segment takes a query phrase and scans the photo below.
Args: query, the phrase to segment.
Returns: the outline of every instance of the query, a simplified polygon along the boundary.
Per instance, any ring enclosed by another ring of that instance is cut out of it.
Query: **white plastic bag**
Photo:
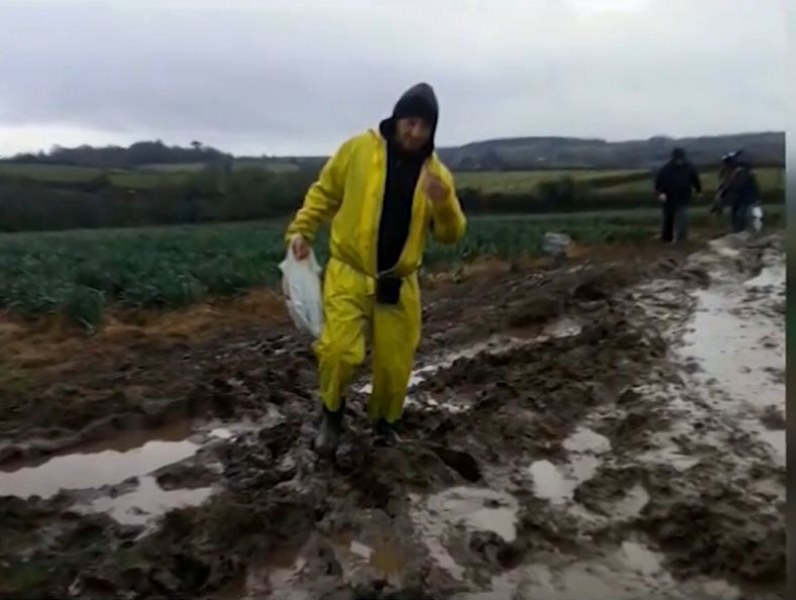
[[[544,253],[550,256],[557,257],[561,257],[566,255],[568,249],[572,243],[572,238],[567,234],[551,232],[546,232],[543,237],[542,248]]]
[[[764,212],[760,205],[756,205],[751,208],[750,215],[751,219],[751,228],[754,233],[759,233],[762,229]]]
[[[278,265],[283,275],[282,288],[288,310],[295,325],[300,329],[311,333],[315,338],[319,337],[323,323],[323,311],[320,275],[321,269],[312,250],[306,259],[298,260],[293,252],[291,244],[284,260]]]

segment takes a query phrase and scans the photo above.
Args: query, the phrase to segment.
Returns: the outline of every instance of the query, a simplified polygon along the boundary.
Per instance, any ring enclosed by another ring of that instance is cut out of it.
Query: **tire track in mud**
[[[224,345],[219,357],[248,356],[230,372],[223,359],[205,378],[199,404],[230,424],[228,434],[207,444],[194,458],[162,470],[158,479],[173,490],[198,479],[215,491],[205,503],[170,511],[154,530],[115,522],[106,515],[77,513],[69,492],[43,501],[0,498],[0,513],[11,526],[0,556],[0,575],[14,574],[17,591],[86,597],[325,598],[489,598],[530,597],[566,600],[577,598],[733,598],[738,590],[722,579],[735,569],[742,583],[776,584],[784,572],[781,512],[770,504],[770,494],[778,491],[780,473],[766,452],[746,449],[708,406],[682,392],[689,387],[670,351],[691,308],[690,286],[707,279],[702,266],[665,260],[651,265],[595,265],[539,275],[512,274],[501,277],[504,288],[461,293],[458,313],[449,311],[456,288],[427,307],[426,369],[411,393],[399,449],[375,449],[354,397],[348,431],[336,465],[318,462],[309,447],[314,430],[312,362],[299,342],[277,334],[266,341]],[[431,357],[448,357],[456,346],[497,335],[490,347],[468,351],[434,369]],[[484,314],[469,330],[453,324],[475,306]],[[657,280],[652,289],[637,285],[643,267]],[[249,428],[235,429],[234,422],[247,415],[254,419]],[[686,405],[687,428],[674,397]],[[561,317],[565,327],[544,329]],[[671,289],[672,298],[661,292],[662,282]]]

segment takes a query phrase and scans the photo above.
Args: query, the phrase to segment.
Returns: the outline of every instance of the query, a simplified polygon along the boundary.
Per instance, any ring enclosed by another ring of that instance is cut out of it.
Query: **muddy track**
[[[183,336],[144,336],[139,334],[114,344],[88,344],[71,349],[74,355],[51,360],[31,372],[23,386],[0,387],[0,465],[31,456],[48,455],[83,443],[111,437],[121,432],[156,427],[182,419],[212,415],[225,419],[260,413],[268,403],[296,393],[309,398],[314,388],[314,361],[307,338],[297,335],[281,313],[273,316],[277,324],[237,327],[221,325],[213,331],[194,339]],[[590,277],[604,277],[606,266],[582,264],[583,273],[533,272],[486,274],[436,288],[427,293],[423,313],[424,335],[418,359],[458,348],[512,328],[532,331],[589,297]],[[644,264],[637,260],[635,265],[608,268],[620,274],[618,280],[609,275],[601,285],[621,286],[628,276],[637,277]],[[600,288],[605,295],[611,289]]]
[[[672,254],[617,263],[587,263],[558,270],[506,273],[447,286],[429,294],[424,316],[427,330],[397,449],[375,448],[363,411],[365,375],[352,394],[346,435],[334,463],[318,462],[310,449],[316,414],[313,362],[305,342],[287,330],[230,332],[174,354],[187,358],[171,364],[164,354],[153,382],[171,372],[170,409],[161,411],[126,397],[107,407],[96,398],[80,417],[63,415],[50,442],[30,439],[48,433],[33,411],[18,410],[2,424],[8,436],[0,480],[0,593],[3,597],[162,598],[166,597],[324,599],[385,598],[542,598],[546,600],[669,598],[785,598],[784,462],[777,453],[785,387],[769,374],[754,381],[769,403],[757,406],[721,372],[725,364],[698,345],[705,295],[723,286],[746,291],[726,312],[742,311],[748,325],[758,321],[772,361],[748,359],[758,373],[777,366],[777,273],[782,253],[780,238],[752,242],[736,241],[704,249],[692,256]],[[58,472],[93,466],[73,491],[58,491]],[[109,437],[125,447],[98,441],[83,454],[63,454],[64,439],[78,444]],[[118,420],[87,436],[86,429],[113,417]],[[159,425],[141,440],[134,432]],[[754,277],[761,285],[742,285]]]

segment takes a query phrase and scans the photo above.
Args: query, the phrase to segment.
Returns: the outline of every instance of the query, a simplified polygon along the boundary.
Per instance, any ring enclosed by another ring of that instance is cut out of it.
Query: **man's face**
[[[416,152],[422,149],[429,140],[432,132],[432,127],[426,120],[418,117],[410,117],[399,119],[396,124],[396,135],[398,144],[407,152]]]

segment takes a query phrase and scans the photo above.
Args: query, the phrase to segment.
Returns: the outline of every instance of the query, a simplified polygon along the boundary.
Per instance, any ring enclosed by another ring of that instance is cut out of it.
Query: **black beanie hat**
[[[412,87],[403,94],[396,104],[393,111],[393,118],[396,119],[416,117],[426,120],[432,127],[436,127],[438,119],[439,110],[436,96],[432,87],[425,83],[420,83]]]
[[[671,157],[674,160],[684,160],[686,156],[686,152],[683,148],[677,147],[672,150]]]

